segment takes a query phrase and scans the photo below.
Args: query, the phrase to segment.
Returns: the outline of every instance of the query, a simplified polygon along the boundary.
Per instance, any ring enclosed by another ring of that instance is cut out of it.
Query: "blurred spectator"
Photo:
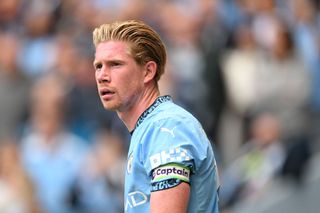
[[[19,23],[21,16],[20,18],[20,13],[22,9],[21,7],[22,5],[22,0],[2,0],[0,6],[0,30],[11,31],[19,31],[21,28],[22,27],[20,21]]]
[[[235,47],[224,52],[221,62],[223,79],[225,84],[226,94],[226,105],[222,117],[222,122],[219,130],[221,131],[220,137],[222,141],[221,146],[221,151],[224,159],[224,163],[228,164],[245,139],[244,132],[245,126],[246,114],[253,105],[257,96],[256,93],[256,84],[259,84],[256,78],[258,67],[258,62],[262,56],[261,50],[255,40],[249,24],[242,24],[236,28],[233,37]]]
[[[56,73],[62,78],[69,83],[71,88],[73,84],[73,80],[77,73],[77,69],[79,68],[78,64],[80,53],[79,48],[76,47],[76,43],[73,39],[73,38],[63,33],[58,33],[55,37],[54,44],[57,56],[50,70],[48,70],[48,71]]]
[[[80,170],[88,148],[85,146],[85,142],[75,135],[68,131],[64,125],[64,107],[66,87],[63,80],[52,74],[44,76],[37,81],[32,89],[32,110],[28,127],[22,141],[22,158],[24,167],[30,176],[36,188],[37,198],[44,211],[48,213],[65,213],[72,212],[72,205],[69,203],[68,198],[74,182]]]
[[[123,137],[109,129],[100,129],[97,133],[92,149],[82,169],[79,177],[74,186],[73,200],[74,204],[78,211],[86,213],[103,213],[107,212],[112,213],[123,212],[123,193],[124,175],[126,163],[124,144]]]
[[[28,104],[29,96],[29,92],[31,84],[31,79],[24,75],[22,71],[17,62],[17,56],[21,48],[20,44],[19,37],[12,33],[2,33],[0,36],[0,45],[2,49],[0,52],[0,119],[0,139],[8,137],[14,137],[20,135],[23,124],[27,117]]]
[[[319,44],[320,40],[319,39],[319,33],[320,27],[317,22],[317,11],[315,5],[312,0],[296,0],[292,1],[289,1],[289,7],[292,10],[290,22],[293,28],[294,37],[294,41],[296,45],[298,54],[303,60],[308,68],[309,69],[314,69],[314,66],[319,63],[320,57],[319,52],[320,54]]]
[[[221,11],[226,11],[223,4],[225,2],[206,0],[201,0],[199,4],[200,4],[199,20],[200,28],[199,42],[204,64],[203,71],[201,77],[205,83],[206,93],[204,97],[205,111],[201,117],[199,117],[204,125],[205,130],[212,142],[214,144],[220,147],[218,136],[218,128],[220,124],[221,113],[225,105],[225,86],[222,74],[221,64],[220,62],[222,53],[230,38],[230,32],[224,19]]]
[[[245,114],[253,104],[255,97],[255,83],[256,85],[255,76],[258,68],[257,63],[262,54],[260,49],[255,40],[250,28],[249,24],[244,24],[237,27],[234,32],[235,48],[225,52],[222,63],[223,67],[223,71],[224,79],[226,82],[227,87],[228,101],[231,108],[239,114]]]
[[[279,121],[273,114],[267,113],[261,113],[254,118],[250,126],[250,137],[248,142],[240,148],[240,153],[228,167],[222,172],[220,198],[222,208],[226,208],[241,202],[249,200],[253,201],[259,197],[259,195],[273,178],[280,172],[285,158],[285,150],[282,145],[280,139],[281,129]]]
[[[231,108],[225,118],[227,123],[223,123],[224,127],[229,129],[228,124],[233,123],[234,133],[232,138],[226,134],[223,135],[230,138],[225,141],[234,144],[225,148],[231,155],[230,148],[234,152],[239,145],[246,139],[246,127],[247,119],[250,119],[250,114],[256,111],[266,110],[271,111],[279,117],[281,124],[282,132],[282,136],[285,141],[289,141],[294,137],[308,137],[308,122],[309,116],[307,108],[310,96],[310,77],[309,72],[295,52],[292,36],[286,27],[278,21],[276,34],[274,42],[268,51],[261,50],[260,46],[255,43],[255,40],[248,28],[240,28],[238,40],[238,48],[232,51],[224,60],[224,73],[229,103]]]
[[[27,5],[23,14],[22,23],[25,28],[24,29],[23,45],[20,57],[19,62],[24,69],[25,73],[34,78],[44,73],[49,71],[52,66],[54,62],[56,57],[58,57],[53,43],[54,39],[54,34],[52,34],[54,26],[54,10],[55,8],[54,1],[43,1],[33,0]]]
[[[292,10],[291,18],[291,23],[293,27],[294,36],[295,42],[297,46],[297,51],[303,60],[303,61],[310,72],[312,81],[310,82],[311,88],[311,98],[310,102],[311,108],[312,114],[313,112],[311,123],[312,121],[311,132],[311,136],[315,143],[315,149],[320,150],[320,106],[320,68],[320,39],[319,35],[320,31],[319,18],[319,7],[317,11],[316,5],[316,1],[308,0],[304,1],[300,0],[296,0],[291,2],[290,1]]]
[[[33,185],[27,174],[21,164],[19,148],[15,143],[16,142],[9,139],[1,142],[0,149],[0,212],[5,213],[41,213],[39,206],[37,202]]]
[[[299,137],[308,135],[308,120],[309,120],[307,107],[309,103],[310,93],[310,74],[300,58],[296,53],[294,48],[294,44],[292,39],[292,35],[284,25],[279,24],[277,30],[275,42],[270,52],[267,53],[264,59],[260,61],[256,74],[256,82],[258,82],[255,87],[256,99],[254,104],[251,110],[267,109],[273,111],[280,120],[282,129],[282,134],[284,139],[290,139],[297,136]]]
[[[254,10],[254,17],[252,20],[252,29],[253,35],[256,41],[261,48],[268,50],[272,49],[273,46],[276,41],[277,34],[278,20],[278,15],[276,9],[276,1],[274,0],[262,0],[258,1],[254,1],[255,3]]]

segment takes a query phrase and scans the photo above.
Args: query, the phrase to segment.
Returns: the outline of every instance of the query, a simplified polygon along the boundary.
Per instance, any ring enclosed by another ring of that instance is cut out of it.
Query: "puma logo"
[[[176,127],[172,128],[171,130],[167,128],[163,127],[161,127],[160,130],[162,132],[166,132],[170,134],[171,134],[171,135],[174,139],[175,135],[173,131]]]

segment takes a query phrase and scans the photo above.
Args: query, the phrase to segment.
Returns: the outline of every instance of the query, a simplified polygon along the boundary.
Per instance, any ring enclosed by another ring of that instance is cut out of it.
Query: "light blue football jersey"
[[[133,132],[129,149],[126,175],[125,180],[125,212],[136,213],[150,213],[150,200],[152,171],[160,166],[167,165],[172,163],[191,168],[190,185],[191,188],[187,213],[218,213],[218,192],[219,184],[217,167],[212,147],[203,129],[198,121],[187,111],[173,103],[170,96],[161,96],[141,115]]]

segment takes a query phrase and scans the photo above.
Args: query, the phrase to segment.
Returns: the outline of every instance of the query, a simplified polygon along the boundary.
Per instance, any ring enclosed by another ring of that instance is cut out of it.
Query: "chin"
[[[112,111],[116,111],[119,107],[117,104],[111,103],[107,103],[103,102],[103,105],[104,109]]]

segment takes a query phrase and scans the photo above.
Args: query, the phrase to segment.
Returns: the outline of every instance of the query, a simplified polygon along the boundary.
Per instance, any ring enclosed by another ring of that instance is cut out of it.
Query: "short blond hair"
[[[165,46],[160,37],[158,33],[146,24],[140,21],[132,20],[128,20],[130,21],[115,22],[107,24],[104,24],[94,29],[93,34],[93,42],[96,47],[99,43],[107,41],[123,41],[129,43],[130,53],[139,65],[143,65],[150,61],[156,62],[157,66],[157,71],[155,76],[155,80],[158,81],[163,73],[165,69],[167,53],[166,52]]]

